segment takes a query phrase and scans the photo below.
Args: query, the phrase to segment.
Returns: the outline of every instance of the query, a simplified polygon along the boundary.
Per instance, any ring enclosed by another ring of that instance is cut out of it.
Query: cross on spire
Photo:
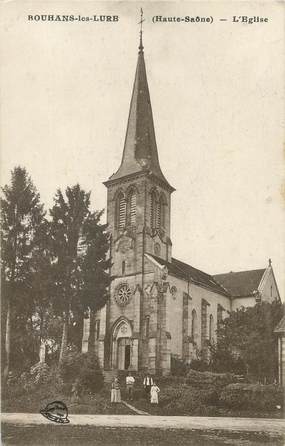
[[[142,39],[142,35],[143,31],[142,29],[142,25],[145,20],[143,17],[143,10],[141,7],[140,17],[140,21],[137,23],[140,24],[140,40],[139,49],[139,53],[142,53],[144,48],[143,46]]]

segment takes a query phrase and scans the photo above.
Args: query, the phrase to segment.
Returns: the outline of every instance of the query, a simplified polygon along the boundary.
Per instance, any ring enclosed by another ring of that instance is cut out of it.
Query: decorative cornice
[[[145,170],[140,172],[132,173],[123,177],[115,179],[109,179],[103,183],[107,188],[113,185],[132,181],[139,178],[146,177],[161,187],[167,190],[171,193],[176,190],[173,187],[159,178],[149,170]]]

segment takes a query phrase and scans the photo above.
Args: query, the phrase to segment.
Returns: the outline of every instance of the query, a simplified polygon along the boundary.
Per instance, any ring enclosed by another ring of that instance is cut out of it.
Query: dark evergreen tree
[[[103,212],[90,212],[90,193],[86,193],[78,184],[66,189],[65,197],[59,189],[56,194],[53,207],[50,212],[52,218],[51,227],[52,250],[54,257],[54,261],[56,297],[54,307],[63,317],[63,325],[60,355],[60,362],[62,361],[67,349],[68,335],[71,319],[75,321],[80,319],[88,308],[94,311],[103,306],[106,300],[109,278],[108,274],[109,263],[106,259],[108,248],[108,238],[105,225],[100,224],[100,218]]]
[[[30,291],[32,298],[34,307],[33,328],[34,338],[39,350],[41,345],[46,350],[47,345],[51,348],[56,350],[60,343],[59,338],[59,319],[53,309],[55,288],[54,283],[55,279],[54,274],[52,250],[51,251],[50,234],[51,224],[46,219],[41,226],[40,231],[40,236],[38,240],[38,244],[34,249],[32,261],[32,267],[33,273],[31,277],[30,287]]]
[[[7,379],[11,363],[11,351],[23,353],[24,349],[24,338],[23,333],[28,330],[29,325],[32,330],[33,304],[30,293],[33,257],[34,250],[38,244],[45,213],[37,191],[25,168],[17,167],[12,170],[11,184],[6,186],[2,189],[3,195],[1,199],[1,239],[2,253],[1,257],[2,275],[2,309],[5,313],[5,360],[4,379]]]

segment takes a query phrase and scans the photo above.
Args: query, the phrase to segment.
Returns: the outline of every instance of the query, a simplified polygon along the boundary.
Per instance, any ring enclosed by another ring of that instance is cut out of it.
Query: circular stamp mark
[[[52,402],[47,404],[45,408],[40,410],[40,413],[44,416],[51,421],[58,423],[63,424],[69,423],[70,421],[68,418],[68,409],[66,405],[66,404],[61,401],[54,401]]]

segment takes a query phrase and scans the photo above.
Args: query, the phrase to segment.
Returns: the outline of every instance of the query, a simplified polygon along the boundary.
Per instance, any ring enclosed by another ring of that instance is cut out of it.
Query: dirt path
[[[149,413],[136,408],[137,407],[132,406],[129,402],[128,404],[127,402],[122,400],[121,402],[128,408],[136,414],[139,415],[149,415]]]
[[[177,416],[160,416],[138,415],[94,415],[72,414],[69,416],[70,422],[69,426],[81,426],[124,427],[144,427],[166,429],[203,430],[217,430],[241,432],[264,432],[285,435],[285,421],[278,419],[246,418],[216,417],[199,417]],[[51,424],[54,426],[60,426],[43,417],[41,414],[18,413],[5,413],[1,415],[2,422],[15,425],[38,425]]]

